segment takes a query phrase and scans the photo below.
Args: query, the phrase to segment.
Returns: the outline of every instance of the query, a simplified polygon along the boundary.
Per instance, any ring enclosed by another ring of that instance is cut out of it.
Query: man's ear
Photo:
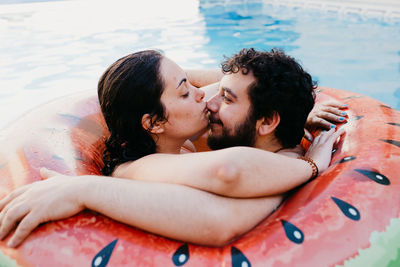
[[[144,114],[142,117],[141,123],[143,128],[147,131],[154,134],[159,134],[164,132],[164,125],[163,121],[157,119],[157,116],[152,116],[149,114]]]
[[[278,112],[274,112],[272,116],[268,118],[264,117],[256,121],[256,127],[258,135],[263,136],[272,133],[280,123],[280,116]]]

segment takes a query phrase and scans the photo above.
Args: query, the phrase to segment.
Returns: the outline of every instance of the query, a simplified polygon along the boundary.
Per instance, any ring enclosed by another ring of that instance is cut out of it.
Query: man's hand
[[[315,129],[320,128],[328,130],[334,127],[336,123],[342,123],[347,121],[347,113],[342,110],[347,108],[347,105],[341,103],[336,101],[331,101],[327,102],[321,103],[316,103],[314,107],[310,113],[307,119],[305,127],[307,130],[311,130]]]
[[[40,223],[70,217],[81,211],[84,207],[79,202],[79,195],[77,185],[77,181],[71,182],[79,177],[70,177],[42,168],[41,173],[42,177],[48,179],[23,186],[15,190],[0,201],[0,240],[4,239],[12,230],[17,223],[19,223],[14,233],[8,242],[8,246],[15,247],[19,245]]]
[[[313,160],[317,166],[320,174],[321,173],[326,170],[329,166],[331,159],[333,146],[337,140],[345,131],[343,127],[340,127],[336,132],[334,127],[328,131],[323,131],[316,137],[305,155]]]

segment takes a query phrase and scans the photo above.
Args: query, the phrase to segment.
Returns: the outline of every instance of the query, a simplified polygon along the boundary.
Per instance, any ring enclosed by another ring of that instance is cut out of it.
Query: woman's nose
[[[196,88],[196,101],[199,102],[200,102],[204,99],[205,93],[203,90]]]

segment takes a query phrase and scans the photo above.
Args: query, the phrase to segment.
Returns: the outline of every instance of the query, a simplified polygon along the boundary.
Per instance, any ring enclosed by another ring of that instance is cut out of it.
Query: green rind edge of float
[[[359,255],[354,258],[345,261],[343,265],[335,265],[338,266],[350,267],[357,266],[381,266],[396,267],[400,266],[400,217],[395,219],[391,219],[390,225],[386,229],[386,231],[382,232],[372,232],[370,239],[370,247],[359,251]]]
[[[15,262],[17,261],[13,260],[6,255],[4,254],[0,251],[0,267],[21,267]]]

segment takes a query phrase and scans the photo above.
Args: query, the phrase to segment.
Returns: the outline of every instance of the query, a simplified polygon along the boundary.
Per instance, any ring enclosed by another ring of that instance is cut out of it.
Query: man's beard
[[[233,134],[229,133],[229,130],[225,128],[221,124],[222,130],[222,134],[218,136],[211,135],[211,129],[207,141],[208,146],[213,150],[221,149],[236,146],[244,146],[253,147],[255,143],[256,131],[255,122],[248,117],[239,125],[235,126]]]

